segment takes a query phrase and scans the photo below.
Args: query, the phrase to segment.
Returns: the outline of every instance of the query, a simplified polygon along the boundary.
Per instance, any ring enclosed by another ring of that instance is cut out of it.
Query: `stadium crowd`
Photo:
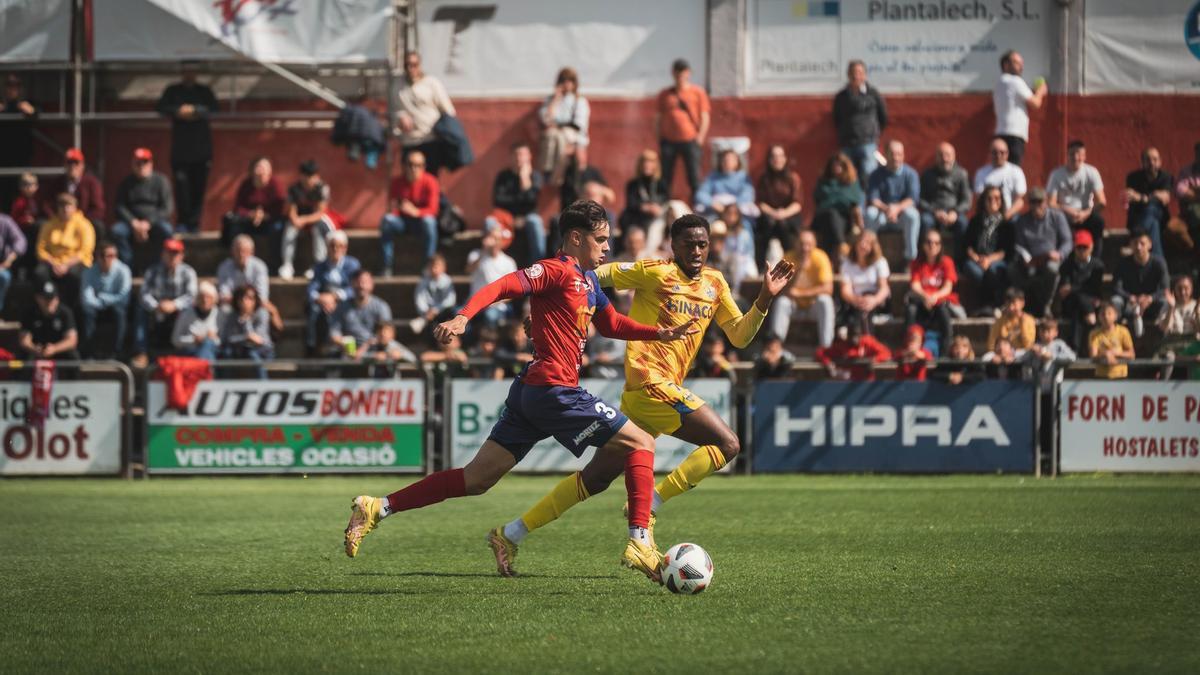
[[[753,356],[756,377],[782,377],[798,359],[786,347],[798,319],[815,322],[815,358],[835,378],[872,379],[876,362],[895,361],[901,379],[1051,378],[1064,361],[1092,360],[1098,377],[1126,377],[1131,357],[1200,354],[1193,246],[1200,234],[1200,142],[1193,162],[1171,176],[1154,147],[1146,147],[1118,199],[1127,209],[1131,252],[1107,267],[1102,256],[1109,203],[1102,175],[1088,162],[1086,141],[1072,140],[1045,185],[1030,185],[1020,164],[1029,139],[1029,109],[1044,105],[1046,82],[1025,83],[1020,54],[1007,52],[993,96],[996,125],[987,164],[972,172],[958,163],[954,145],[938,144],[933,164],[920,170],[907,164],[904,140],[887,136],[887,104],[856,60],[831,105],[840,151],[827,159],[817,184],[806,190],[784,145],[769,145],[765,165],[755,171],[734,147],[716,147],[713,172],[700,173],[711,124],[709,97],[682,59],[671,65],[672,84],[657,94],[654,125],[660,144],[637,155],[623,198],[589,161],[591,109],[574,70],[564,67],[537,113],[541,134],[511,147],[509,166],[496,175],[480,245],[466,260],[471,292],[556,250],[556,224],[539,211],[545,191],[557,191],[560,205],[591,198],[611,212],[615,262],[670,256],[669,223],[682,214],[697,212],[711,221],[710,265],[722,271],[735,291],[754,283],[766,266],[787,258],[799,270],[791,287],[776,300]],[[63,174],[41,181],[30,173],[0,186],[0,308],[14,279],[30,281],[36,299],[21,323],[19,349],[33,358],[127,358],[138,367],[163,354],[267,362],[287,319],[304,319],[304,343],[310,356],[434,363],[479,377],[509,377],[533,358],[518,304],[495,305],[482,314],[467,343],[434,344],[430,329],[461,307],[442,244],[459,217],[441,187],[442,174],[459,165],[456,147],[465,139],[448,91],[409,53],[395,122],[403,164],[390,185],[388,211],[378,225],[382,265],[368,270],[350,253],[344,220],[315,160],[299,165],[297,181],[285,187],[266,155],[253,158],[221,223],[221,243],[230,252],[211,280],[199,278],[180,234],[198,231],[213,145],[209,119],[219,102],[191,67],[161,95],[156,110],[172,121],[170,177],[160,172],[149,148],[134,150],[128,176],[107,196],[77,147],[65,151]],[[28,166],[38,109],[23,96],[20,77],[7,77],[0,112],[20,112],[22,119],[0,123],[0,165]],[[375,278],[393,276],[397,242],[415,241],[425,264],[415,291],[416,316],[399,316],[375,291]],[[707,336],[694,368],[699,375],[731,375],[740,355],[717,333]],[[585,365],[592,376],[620,377],[624,343],[595,336],[588,342]],[[303,317],[283,316],[271,298],[271,279],[307,278]],[[993,321],[982,346],[955,332],[956,324],[971,315]],[[888,261],[877,233],[895,230],[903,240],[901,256]],[[296,268],[301,232],[311,247],[312,268]],[[682,162],[688,193],[672,193],[673,175]],[[885,344],[883,326],[903,324],[897,344]],[[348,151],[378,154],[378,143],[363,142]]]

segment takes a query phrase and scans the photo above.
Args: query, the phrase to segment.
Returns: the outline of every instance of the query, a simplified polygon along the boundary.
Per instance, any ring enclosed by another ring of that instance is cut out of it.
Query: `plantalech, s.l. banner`
[[[31,384],[11,382],[0,383],[0,421],[3,427],[1,438],[4,448],[0,458],[0,475],[115,475],[121,471],[122,433],[121,387],[119,383],[108,381],[55,382],[51,392],[46,420],[40,428],[27,424],[26,419],[30,405]]]
[[[167,408],[165,386],[160,382],[151,382],[148,388],[147,472],[152,473],[271,473],[416,472],[424,469],[425,382],[391,379],[329,380],[233,380],[200,382],[185,412]]]
[[[926,382],[885,382],[829,383],[769,381],[757,384],[753,401],[753,468],[755,472],[884,472],[909,473],[992,472],[1032,472],[1034,464],[1035,432],[1035,387],[1028,382],[990,381],[958,386]]]
[[[1067,381],[1060,387],[1060,469],[1064,472],[1200,472],[1200,382],[1116,381]]]

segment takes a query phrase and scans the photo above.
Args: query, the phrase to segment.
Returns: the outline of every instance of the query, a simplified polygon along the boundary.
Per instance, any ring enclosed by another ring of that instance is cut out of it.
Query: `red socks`
[[[628,521],[629,527],[648,528],[652,505],[654,486],[654,475],[653,470],[654,456],[653,452],[643,449],[637,449],[627,454],[625,465],[625,480],[629,506]]]
[[[462,469],[451,469],[432,474],[417,482],[387,496],[386,498],[391,512],[395,512],[419,508],[438,503],[449,498],[461,497],[466,495],[464,473]]]

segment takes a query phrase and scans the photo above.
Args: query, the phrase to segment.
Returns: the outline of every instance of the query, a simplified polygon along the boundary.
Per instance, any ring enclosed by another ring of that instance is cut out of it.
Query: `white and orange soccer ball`
[[[705,550],[696,544],[688,543],[680,543],[670,548],[663,557],[662,577],[663,583],[671,592],[679,594],[697,594],[706,589],[711,583],[714,571],[712,560]]]

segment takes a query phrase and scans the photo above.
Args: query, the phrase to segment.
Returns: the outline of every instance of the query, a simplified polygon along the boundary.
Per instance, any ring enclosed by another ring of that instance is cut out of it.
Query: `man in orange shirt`
[[[655,124],[656,133],[659,138],[663,180],[670,193],[677,156],[682,157],[690,190],[694,194],[699,183],[701,151],[710,126],[710,104],[708,96],[703,88],[690,82],[691,67],[685,59],[677,59],[672,66],[674,86],[663,89],[657,97]]]

